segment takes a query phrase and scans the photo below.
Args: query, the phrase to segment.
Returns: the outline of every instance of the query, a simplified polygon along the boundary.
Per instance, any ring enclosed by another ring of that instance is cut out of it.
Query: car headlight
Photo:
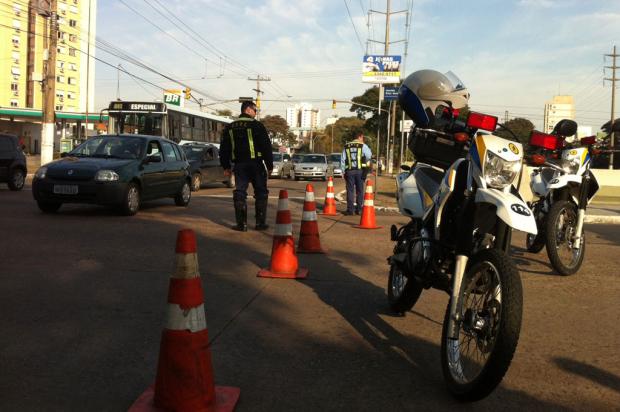
[[[579,169],[580,165],[581,167],[581,162],[579,158],[574,158],[570,160],[566,159],[562,159],[561,166],[564,171],[569,174],[576,174]]]
[[[272,170],[274,171],[272,172],[277,172],[279,168],[277,165],[274,165]]]
[[[521,160],[511,161],[505,160],[489,151],[487,154],[484,170],[484,178],[488,186],[499,189],[502,189],[512,183],[519,172],[521,168]]]
[[[100,170],[96,173],[95,178],[96,181],[106,182],[117,181],[119,180],[119,176],[115,171],[109,170]]]
[[[47,168],[46,166],[42,166],[37,170],[35,174],[35,178],[42,179],[46,177]]]

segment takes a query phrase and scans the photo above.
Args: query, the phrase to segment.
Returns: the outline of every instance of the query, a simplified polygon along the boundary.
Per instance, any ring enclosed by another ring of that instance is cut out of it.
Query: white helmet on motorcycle
[[[466,106],[469,98],[469,94],[467,89],[457,76],[450,72],[443,74],[434,70],[419,70],[408,76],[403,82],[399,90],[399,102],[402,108],[418,127],[428,127],[435,115],[436,108],[440,105],[448,105],[455,109],[459,109]]]

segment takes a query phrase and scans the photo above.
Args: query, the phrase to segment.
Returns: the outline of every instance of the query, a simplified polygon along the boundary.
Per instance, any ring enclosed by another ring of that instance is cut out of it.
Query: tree
[[[344,117],[340,118],[333,124],[326,127],[324,132],[325,140],[325,151],[332,151],[331,146],[332,130],[333,128],[333,151],[336,152],[342,151],[344,144],[353,138],[353,135],[356,130],[364,129],[365,120],[354,116],[350,117]],[[367,138],[367,144],[370,144],[368,140]],[[330,144],[326,144],[328,140]],[[374,139],[373,135],[372,139]]]
[[[229,109],[220,109],[216,110],[216,115],[226,117],[232,117],[233,114],[231,110]]]
[[[278,115],[268,115],[261,119],[262,124],[264,125],[267,130],[270,137],[272,143],[278,144],[279,142],[290,141],[289,132],[289,127],[285,119]]]
[[[532,130],[535,128],[533,123],[527,119],[523,118],[514,118],[504,123],[505,126],[513,132],[516,136],[520,143],[527,145],[529,141],[529,137]],[[506,130],[502,128],[498,128],[493,134],[509,139],[514,138],[511,133]]]

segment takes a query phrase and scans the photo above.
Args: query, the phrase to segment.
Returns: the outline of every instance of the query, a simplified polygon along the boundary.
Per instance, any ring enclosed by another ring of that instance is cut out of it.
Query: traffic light
[[[332,109],[336,109],[336,100],[332,100]]]
[[[191,89],[189,88],[185,88],[184,91],[185,99],[188,100],[191,98]]]
[[[256,101],[256,106],[259,110],[261,106],[261,102],[260,98],[257,98]]]

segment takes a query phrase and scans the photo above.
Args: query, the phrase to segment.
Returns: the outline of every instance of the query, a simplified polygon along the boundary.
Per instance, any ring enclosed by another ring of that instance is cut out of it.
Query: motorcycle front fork
[[[448,338],[453,339],[458,339],[459,333],[459,325],[462,320],[461,316],[463,280],[468,260],[468,256],[464,255],[457,255],[456,258],[454,273],[450,304],[450,315],[448,321]]]
[[[583,177],[579,195],[579,202],[578,207],[577,220],[573,244],[573,249],[579,249],[581,245],[583,230],[583,226],[585,218],[585,213],[588,202],[589,189],[591,177],[588,170]]]

